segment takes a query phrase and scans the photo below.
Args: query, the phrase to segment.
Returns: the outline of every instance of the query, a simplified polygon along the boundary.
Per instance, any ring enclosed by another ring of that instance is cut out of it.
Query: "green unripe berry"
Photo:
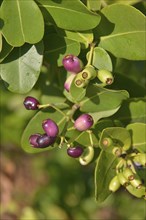
[[[85,165],[89,164],[92,160],[94,156],[94,148],[92,146],[88,146],[90,147],[87,147],[84,151],[82,155],[79,159],[80,164]]]
[[[143,198],[145,197],[146,188],[143,186],[139,189],[136,188],[130,184],[131,185],[126,186],[127,191],[131,194],[138,198],[144,197]]]
[[[136,173],[134,176],[134,179],[130,181],[131,185],[133,185],[135,188],[140,189],[142,186],[142,182],[138,175]]]
[[[96,72],[95,68],[91,65],[90,65],[86,66],[86,67],[81,73],[81,77],[86,80],[87,78],[89,80],[90,78],[90,80],[95,78],[96,76]]]
[[[114,155],[118,157],[120,157],[122,153],[122,148],[120,147],[114,147],[112,151],[113,155]]]
[[[146,154],[144,153],[138,153],[134,158],[133,160],[136,162],[140,163],[142,166],[146,166]]]
[[[109,190],[113,192],[117,191],[120,187],[120,185],[121,185],[117,176],[113,177],[113,178],[110,183],[109,186]]]
[[[113,146],[113,142],[111,138],[104,138],[102,141],[102,145],[105,149],[106,148]]]
[[[134,174],[130,168],[126,168],[123,172],[124,177],[128,180],[130,181],[134,179]]]
[[[120,183],[122,185],[126,187],[128,184],[129,186],[129,182],[128,181],[124,176],[122,172],[120,173],[118,173],[117,176]]]
[[[89,81],[89,80],[86,79],[86,80],[82,78],[82,72],[78,73],[76,77],[74,82],[75,84],[78,88],[82,88],[88,85]]]
[[[106,70],[98,70],[97,75],[98,78],[101,82],[106,84],[107,85],[111,85],[113,83],[114,79],[114,78],[111,72],[110,72]]]

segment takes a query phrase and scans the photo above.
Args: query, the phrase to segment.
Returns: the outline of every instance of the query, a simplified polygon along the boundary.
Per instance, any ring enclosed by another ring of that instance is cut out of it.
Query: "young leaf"
[[[8,43],[13,46],[18,47],[16,46],[21,46],[26,42],[32,44],[38,43],[42,38],[44,33],[44,24],[43,17],[36,3],[32,0],[28,1],[16,0],[11,1],[7,0],[3,0],[1,7],[1,10],[2,18],[4,21],[4,25],[2,29],[2,32]]]
[[[66,120],[67,118],[65,113],[67,112],[63,111],[65,112],[59,111],[54,111],[54,110],[50,108],[48,109],[47,107],[47,109],[40,111],[31,119],[24,131],[22,136],[21,143],[22,147],[26,152],[31,153],[35,153],[42,152],[44,151],[54,149],[50,146],[42,149],[38,148],[34,148],[30,145],[29,140],[30,135],[37,133],[39,133],[43,134],[44,132],[42,128],[42,121],[49,118],[55,121],[57,124],[59,128],[59,134],[61,133],[64,127],[67,120]],[[54,145],[55,147],[55,144]]]
[[[61,37],[56,34],[50,34],[45,36],[45,55],[48,60],[53,63],[58,64],[58,66],[62,66],[62,60],[65,55],[69,54],[73,54],[77,56],[80,52],[80,43],[66,38]]]
[[[109,114],[111,113],[110,110],[118,110],[118,108],[121,104],[123,100],[127,99],[129,96],[128,92],[123,90],[111,90],[94,86],[92,85],[87,88],[86,95],[80,103],[80,110],[84,112],[98,112],[101,114],[105,112],[106,110],[106,118],[108,114],[107,110],[108,112],[109,110]],[[104,115],[103,116],[104,118]]]
[[[95,170],[95,196],[97,201],[101,202],[105,200],[111,193],[109,190],[109,184],[112,178],[116,175],[116,171],[115,170],[118,159],[113,155],[104,151],[101,151],[100,155],[98,158]]]
[[[99,0],[87,0],[87,6],[90,10],[95,11],[100,10],[101,6],[101,1]]]
[[[30,91],[36,82],[39,76],[43,58],[43,45],[41,41],[40,43],[39,43],[35,45],[31,45],[25,44],[24,46],[17,48],[13,49],[13,50],[5,60],[1,64],[1,77],[7,84],[8,89],[13,92],[18,93],[24,94]]]
[[[146,19],[144,15],[138,10],[131,6],[127,5],[117,4],[113,4],[113,5],[105,7],[102,11],[103,16],[107,19],[108,19],[110,23],[108,27],[107,27],[110,33],[109,34],[105,36],[101,36],[99,46],[102,47],[112,53],[114,56],[127,59],[134,60],[145,60],[146,58],[145,49],[144,51],[143,45],[145,45],[145,37],[146,33],[145,26]],[[103,21],[103,27],[101,21],[101,29],[102,29],[106,28]],[[125,18],[126,22],[122,19]]]
[[[45,11],[45,18],[48,17],[48,20],[54,23],[60,28],[69,30],[78,31],[82,31],[91,29],[95,27],[99,24],[100,20],[100,16],[97,14],[90,12],[82,2],[78,0],[74,1],[74,4],[73,2],[69,0],[55,1],[37,0],[38,4],[39,2],[39,6],[42,10],[45,9],[49,12],[48,16],[47,16]]]
[[[113,68],[112,66],[112,62],[110,57],[108,53],[102,48],[98,47],[95,47],[94,49],[92,61],[92,65],[96,67],[98,69],[100,69],[107,70],[112,72]]]
[[[132,136],[132,143],[133,149],[136,149],[140,151],[141,152],[146,152],[146,124],[142,123],[132,123],[134,124],[129,124],[127,127],[127,128],[131,134]]]

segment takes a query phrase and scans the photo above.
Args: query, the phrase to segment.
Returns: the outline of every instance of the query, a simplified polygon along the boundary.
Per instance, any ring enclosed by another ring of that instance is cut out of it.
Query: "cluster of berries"
[[[29,138],[29,142],[31,145],[32,146],[38,148],[43,148],[53,145],[59,133],[59,129],[56,123],[51,119],[47,119],[42,122],[42,127],[45,132],[44,134],[38,134],[40,133],[32,134]],[[92,116],[88,114],[82,114],[75,120],[74,124],[74,128],[78,130],[79,131],[84,131],[92,127],[92,126],[94,122]],[[36,110],[38,109],[40,104],[38,100],[36,98],[29,96],[27,96],[24,101],[23,103],[26,109],[29,110]],[[68,147],[67,152],[68,155],[72,157],[77,158],[81,156],[83,152],[83,148],[79,146],[74,146],[76,147]]]
[[[98,70],[98,71],[91,65],[87,65],[84,67],[83,63],[77,56],[71,55],[66,55],[63,59],[62,63],[63,63],[64,68],[69,72],[72,74],[67,78],[67,79],[64,84],[64,87],[68,93],[71,85],[74,79],[76,80],[74,82],[76,86],[80,88],[83,87],[87,86],[90,80],[94,79],[96,76],[103,84],[108,85],[109,85],[113,83],[113,77],[112,73],[106,70]]]

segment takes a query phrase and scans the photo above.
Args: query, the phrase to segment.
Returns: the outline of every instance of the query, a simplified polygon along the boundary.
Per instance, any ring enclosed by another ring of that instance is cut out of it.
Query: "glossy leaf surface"
[[[110,110],[118,109],[118,108],[121,104],[122,101],[128,98],[129,95],[128,95],[127,91],[117,90],[110,90],[103,88],[102,88],[95,86],[89,86],[87,89],[86,95],[80,103],[80,110],[86,112],[98,112],[101,114],[102,110],[103,112],[108,110],[110,115]],[[106,113],[106,118],[107,116],[107,112]],[[104,118],[104,115],[103,116]]]
[[[76,0],[74,4],[70,0],[54,1],[37,0],[38,3],[39,1],[39,6],[41,9],[45,8],[49,13],[47,17],[47,15],[45,16],[48,20],[52,22],[60,28],[69,30],[73,30],[75,31],[77,30],[82,31],[91,29],[95,27],[99,24],[100,20],[100,16],[89,11],[86,7],[81,1],[77,0]],[[51,19],[50,17],[51,14]]]
[[[27,1],[20,0],[16,0],[8,1],[10,0],[5,0],[2,2],[1,9],[2,18],[4,21],[4,25],[2,31],[3,34],[9,44],[16,47],[18,46],[22,46],[25,42],[32,44],[38,43],[42,38],[44,33],[44,24],[43,17],[39,8],[35,2],[35,1],[31,0]]]
[[[105,36],[101,36],[100,42],[99,46],[102,47],[110,52],[115,56],[117,57],[124,58],[132,60],[145,60],[146,58],[146,54],[143,45],[145,45],[145,37],[146,33],[145,26],[146,19],[144,15],[138,10],[131,6],[127,5],[117,4],[113,4],[113,5],[105,7],[102,11],[103,14],[109,22],[106,27],[103,26],[102,28],[106,28],[109,33],[109,34]],[[126,20],[126,25],[124,21],[123,23],[123,18],[127,19]]]
[[[36,82],[39,76],[43,58],[43,46],[42,42],[32,46],[27,44],[22,47],[16,48],[12,52],[5,60],[1,65],[1,75],[2,79],[8,84],[6,84],[9,90],[13,92],[21,93],[21,94],[29,92],[32,88]]]

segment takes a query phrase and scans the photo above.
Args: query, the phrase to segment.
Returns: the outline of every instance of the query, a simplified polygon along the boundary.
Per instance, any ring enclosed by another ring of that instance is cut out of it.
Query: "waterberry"
[[[45,134],[41,135],[41,136],[37,138],[38,148],[44,148],[49,146],[55,142],[55,138],[53,137],[48,136],[47,134]]]
[[[37,133],[36,134],[32,134],[29,138],[29,143],[34,147],[38,147],[38,143],[37,140],[40,136],[41,138],[41,134]]]
[[[114,78],[111,72],[106,70],[98,70],[97,75],[98,78],[101,82],[106,84],[107,85],[111,85],[113,83],[114,79]]]
[[[119,189],[121,185],[117,176],[118,175],[114,176],[109,185],[109,190],[112,192],[114,192],[118,190]]]
[[[26,109],[29,110],[37,110],[38,109],[38,105],[40,104],[38,100],[36,98],[29,96],[27,96],[24,101],[23,103]]]
[[[51,137],[56,137],[58,135],[59,131],[59,129],[57,125],[54,121],[50,119],[47,119],[42,122],[42,126],[46,134]]]
[[[88,129],[92,126],[94,122],[92,116],[88,114],[83,114],[79,116],[75,121],[74,126],[77,130],[82,131],[84,131]]]
[[[71,55],[67,55],[64,57],[62,62],[64,67],[66,70],[74,73],[78,73],[82,70],[83,66],[83,64],[81,60],[76,56],[69,54]]]
[[[77,158],[81,156],[83,152],[83,148],[79,146],[75,146],[77,147],[70,147],[67,149],[67,153],[70,157]]]

